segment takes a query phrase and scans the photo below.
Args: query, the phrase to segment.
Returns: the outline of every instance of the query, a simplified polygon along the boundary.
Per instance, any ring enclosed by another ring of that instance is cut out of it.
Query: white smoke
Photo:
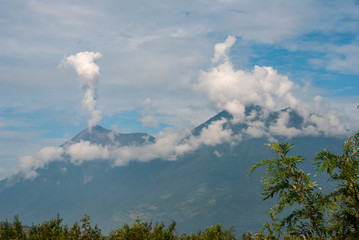
[[[226,42],[216,44],[214,48],[215,48],[215,51],[214,56],[212,60],[213,63],[216,63],[222,60],[223,61],[228,61],[229,59],[228,54],[229,50],[233,45],[236,41],[236,39],[234,36],[230,36],[224,41]]]
[[[84,92],[82,101],[82,105],[90,115],[91,118],[88,122],[88,127],[90,131],[95,126],[101,121],[102,117],[101,111],[96,109],[96,89],[98,81],[100,67],[93,61],[102,57],[101,53],[97,52],[86,52],[80,52],[75,55],[71,55],[64,60],[63,64],[73,66],[77,73],[78,74],[81,86]]]

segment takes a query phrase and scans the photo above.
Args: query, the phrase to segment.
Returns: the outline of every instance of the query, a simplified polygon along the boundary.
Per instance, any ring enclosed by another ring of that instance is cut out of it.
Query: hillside
[[[261,173],[256,171],[249,180],[246,175],[251,166],[258,161],[273,156],[270,150],[263,146],[269,140],[264,138],[247,138],[235,145],[224,143],[213,146],[202,146],[181,156],[175,161],[166,161],[166,159],[156,159],[149,162],[140,162],[132,161],[126,166],[115,167],[111,162],[100,159],[93,161],[86,161],[79,165],[66,161],[56,161],[49,164],[46,168],[38,170],[39,176],[33,180],[22,180],[9,187],[3,188],[0,194],[0,219],[11,219],[17,213],[25,224],[37,223],[55,216],[59,212],[65,223],[71,224],[79,219],[86,213],[90,215],[93,223],[97,223],[102,230],[106,232],[125,223],[130,223],[137,215],[143,220],[164,221],[167,225],[172,220],[176,220],[178,232],[192,232],[220,222],[226,227],[234,226],[237,232],[259,229],[266,218],[265,212],[268,208],[268,204],[261,201],[259,184]],[[100,145],[119,144],[124,146],[130,144],[152,144],[156,139],[146,134],[119,134],[108,139],[110,131],[97,125],[91,133],[86,129],[64,145],[86,140]],[[293,154],[299,153],[311,160],[315,154],[324,148],[339,151],[344,139],[321,136],[311,137],[293,137],[290,142],[296,144]],[[231,115],[226,112],[221,112],[193,130],[192,134],[197,135],[212,122],[222,118],[230,119]],[[246,126],[239,124],[233,124],[229,122],[228,127],[234,132]],[[290,122],[293,126],[300,123],[300,118],[293,114]],[[273,121],[278,113],[273,113],[269,121]],[[306,168],[314,172],[307,163]],[[4,180],[1,184],[6,185],[8,180]]]

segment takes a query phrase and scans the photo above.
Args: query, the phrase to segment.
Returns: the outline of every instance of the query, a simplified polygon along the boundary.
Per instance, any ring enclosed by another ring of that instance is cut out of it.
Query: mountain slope
[[[78,134],[69,141],[60,146],[64,146],[82,141],[88,141],[94,144],[98,144],[103,146],[116,145],[124,146],[133,145],[141,145],[146,143],[150,143],[154,141],[154,137],[151,136],[145,133],[133,133],[127,134],[119,133],[109,130],[97,125],[97,126],[93,127],[91,131],[85,129]]]
[[[24,223],[29,224],[53,217],[59,212],[66,223],[70,224],[80,219],[84,213],[90,214],[93,222],[98,224],[106,232],[126,222],[131,222],[137,216],[144,220],[163,221],[168,223],[172,220],[178,221],[178,232],[194,232],[212,224],[221,223],[226,227],[234,226],[238,232],[250,230],[258,230],[266,219],[265,212],[268,208],[268,203],[261,202],[259,183],[261,176],[260,171],[254,173],[249,181],[246,174],[250,167],[259,160],[274,156],[267,148],[263,147],[267,140],[259,138],[253,138],[242,141],[236,145],[225,143],[214,146],[203,146],[180,157],[175,161],[154,160],[146,163],[138,162],[130,162],[127,166],[113,167],[110,162],[101,160],[86,162],[80,165],[74,165],[69,162],[52,162],[47,168],[39,170],[39,177],[33,180],[21,181],[11,187],[5,188],[0,194],[0,217],[11,219],[15,214],[19,214]],[[299,137],[289,140],[296,145],[292,154],[300,153],[308,159],[303,166],[313,173],[309,160],[318,152],[324,148],[339,151],[344,139],[318,136],[316,137]],[[85,141],[100,144],[107,144],[115,138],[108,138],[110,131],[99,127],[93,129],[92,133],[85,130],[71,140],[72,142]],[[128,144],[134,141],[138,144],[147,144],[141,139],[152,139],[147,135],[130,135],[122,135],[121,144]],[[231,115],[226,112],[222,112],[193,130],[194,135],[199,134],[201,130],[213,122],[222,118],[230,119]],[[244,126],[234,124],[227,126],[235,131]],[[299,121],[293,116],[290,121]]]

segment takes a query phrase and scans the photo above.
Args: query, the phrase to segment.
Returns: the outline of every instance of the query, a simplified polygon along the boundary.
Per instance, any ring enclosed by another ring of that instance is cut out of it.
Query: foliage
[[[0,239],[30,239],[28,240],[37,239],[88,239],[86,240],[95,239],[105,239],[97,225],[93,229],[90,223],[90,217],[86,214],[81,220],[81,227],[76,221],[70,229],[69,229],[67,225],[62,225],[63,220],[58,214],[56,218],[48,221],[45,221],[37,225],[33,223],[29,229],[25,229],[20,220],[18,216],[15,216],[13,222],[9,224],[8,220],[0,222]]]
[[[119,228],[109,234],[109,239],[128,240],[132,239],[145,240],[149,239],[160,240],[167,240],[178,239],[174,233],[176,223],[174,222],[171,223],[167,229],[162,222],[161,224],[156,223],[152,229],[152,222],[143,222],[137,218],[132,226],[126,224],[121,228]]]
[[[138,217],[133,225],[124,224],[121,228],[118,228],[110,233],[108,236],[102,236],[100,229],[96,226],[92,228],[89,215],[85,215],[81,220],[81,224],[75,222],[70,229],[65,225],[61,224],[63,220],[58,214],[56,218],[49,221],[45,221],[37,225],[33,224],[28,230],[25,230],[17,215],[14,217],[14,221],[10,224],[7,220],[0,222],[0,239],[67,239],[87,239],[85,240],[94,239],[125,240],[235,240],[233,229],[224,230],[220,224],[215,225],[208,228],[204,231],[200,231],[196,234],[188,235],[184,233],[180,236],[175,233],[176,222],[173,221],[166,229],[165,224],[156,222],[154,225],[150,222],[142,222]]]
[[[333,212],[331,215],[331,219],[329,229],[332,233],[336,233],[338,239],[359,239],[359,132],[348,139],[343,146],[343,154],[337,155],[327,150],[318,153],[314,161],[317,165],[318,171],[329,173],[329,180],[333,180],[337,182],[338,186],[333,192],[328,195],[331,202],[335,203],[335,207]]]
[[[329,180],[333,180],[337,182],[337,188],[328,194],[324,194],[314,181],[299,167],[304,158],[299,155],[293,156],[287,156],[290,149],[294,146],[284,142],[277,144],[268,145],[279,157],[268,160],[264,160],[254,165],[249,172],[249,176],[255,169],[265,166],[264,175],[261,181],[264,200],[271,198],[277,199],[277,201],[271,210],[268,212],[271,218],[271,223],[265,223],[261,232],[255,235],[266,239],[293,238],[318,239],[359,239],[359,133],[356,133],[345,142],[343,148],[343,154],[337,155],[327,150],[318,153],[313,161],[317,166],[317,172],[323,172],[329,174]],[[289,211],[289,215],[282,217],[287,212]]]
[[[234,232],[232,228],[231,228],[227,230],[223,230],[221,224],[217,224],[217,225],[209,227],[204,231],[200,231],[196,234],[189,235],[183,234],[180,239],[183,240],[235,240]]]
[[[282,230],[285,226],[288,233],[295,236],[303,235],[307,237],[318,237],[323,240],[325,236],[324,218],[323,213],[325,212],[328,201],[319,190],[317,184],[310,179],[309,174],[304,173],[302,169],[299,168],[299,164],[305,159],[299,155],[293,156],[287,156],[287,154],[293,146],[285,143],[268,145],[279,157],[268,160],[264,160],[256,164],[250,169],[249,174],[259,167],[267,166],[264,172],[264,176],[261,180],[262,184],[264,200],[278,196],[278,201],[270,211],[268,211],[272,219],[272,224],[266,224],[265,226],[269,232],[269,236],[275,236],[280,237],[282,234]],[[286,217],[280,220],[276,219],[279,214],[283,212],[284,208],[288,206],[292,207],[295,206],[295,209]]]
[[[13,220],[12,224],[7,221],[9,220],[2,221],[0,224],[0,239],[25,239],[26,235],[25,231],[23,230],[23,226],[20,220],[19,219],[18,215],[16,215]]]

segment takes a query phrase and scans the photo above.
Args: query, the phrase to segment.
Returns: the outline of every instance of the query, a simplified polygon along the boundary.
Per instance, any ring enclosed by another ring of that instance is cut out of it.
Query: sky
[[[262,1],[257,0],[139,1],[56,1],[50,0],[24,1],[0,0],[0,179],[7,177],[21,167],[33,169],[35,158],[50,150],[53,157],[71,150],[65,150],[56,148],[81,131],[97,124],[123,133],[146,132],[164,139],[180,129],[191,129],[223,110],[231,111],[235,121],[244,121],[243,107],[250,104],[258,104],[274,110],[290,107],[300,112],[308,118],[308,122],[316,124],[317,129],[307,127],[300,130],[309,134],[320,132],[332,135],[354,132],[359,126],[359,67],[359,1],[284,0]],[[180,146],[173,144],[172,152],[180,153],[186,149],[193,149],[202,144],[216,144],[207,140],[211,130],[219,129],[222,140],[227,141],[231,133],[214,125],[203,133],[203,139],[192,139],[185,145]],[[283,133],[286,115],[267,132],[257,126],[248,127],[246,134],[259,137],[273,133]],[[113,154],[122,166],[123,149],[116,149],[107,153],[105,149],[100,149],[102,153]],[[299,134],[297,130],[285,128],[287,136]],[[310,111],[322,112],[322,117],[309,116]]]

